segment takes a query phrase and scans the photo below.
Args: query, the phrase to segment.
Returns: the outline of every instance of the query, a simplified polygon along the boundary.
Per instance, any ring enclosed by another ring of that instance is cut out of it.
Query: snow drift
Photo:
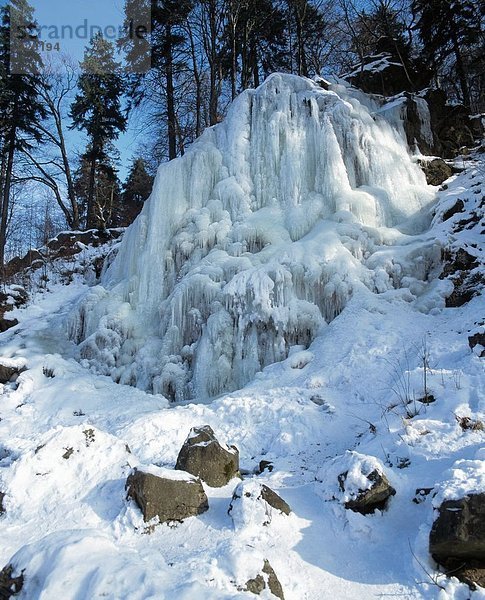
[[[395,250],[391,260],[384,249],[391,245],[413,246],[410,234],[421,231],[428,225],[426,208],[434,196],[419,168],[413,163],[399,129],[372,111],[372,101],[339,85],[326,90],[310,80],[276,73],[257,89],[245,91],[232,105],[224,122],[207,130],[183,157],[160,166],[152,194],[136,222],[128,229],[117,256],[102,276],[101,285],[92,289],[69,318],[70,336],[78,343],[85,364],[119,381],[162,394],[173,400],[210,397],[242,387],[267,365],[287,358],[291,346],[308,346],[322,327],[342,310],[351,294],[363,286],[377,293],[427,278],[434,259],[423,261],[421,266],[407,267]]]

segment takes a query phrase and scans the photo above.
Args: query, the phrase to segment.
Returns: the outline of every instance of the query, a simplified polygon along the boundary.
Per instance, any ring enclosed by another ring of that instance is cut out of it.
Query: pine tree
[[[412,0],[412,10],[417,20],[416,28],[419,32],[423,44],[424,58],[430,63],[436,73],[443,65],[448,57],[453,56],[455,61],[456,73],[460,84],[462,99],[465,106],[470,107],[470,95],[465,56],[469,47],[477,43],[482,36],[481,27],[481,21],[475,3],[471,0]]]
[[[123,80],[120,71],[120,65],[115,61],[113,45],[98,34],[87,48],[81,65],[82,73],[79,80],[79,91],[71,107],[71,116],[74,127],[87,133],[89,141],[88,147],[83,157],[89,164],[89,177],[87,193],[87,207],[86,224],[87,228],[104,227],[105,221],[96,206],[96,171],[102,171],[103,165],[110,165],[110,145],[126,128],[127,118],[121,108],[121,98],[124,88]]]
[[[128,177],[124,186],[122,197],[122,207],[120,223],[123,226],[128,226],[134,220],[141,210],[145,201],[150,195],[153,185],[154,178],[147,173],[145,162],[143,158],[138,157],[134,159]]]
[[[0,41],[0,135],[2,159],[1,172],[1,207],[0,230],[0,268],[3,272],[6,238],[15,154],[30,149],[33,144],[38,144],[43,140],[37,125],[45,118],[45,110],[38,96],[38,75],[43,65],[34,39],[19,35],[22,31],[34,35],[35,25],[33,9],[26,0],[11,0],[9,4],[1,8]],[[17,67],[13,73],[12,66]]]

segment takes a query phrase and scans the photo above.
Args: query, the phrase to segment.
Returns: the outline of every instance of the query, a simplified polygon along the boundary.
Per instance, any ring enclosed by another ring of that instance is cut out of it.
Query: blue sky
[[[59,41],[61,54],[69,56],[75,63],[82,60],[85,47],[90,41],[76,36],[76,28],[83,27],[87,21],[88,29],[92,26],[100,27],[104,30],[109,26],[117,29],[122,25],[124,16],[124,0],[28,0],[35,10],[35,16],[39,25],[42,29],[40,38],[44,41],[54,43]],[[142,142],[142,137],[138,133],[134,124],[130,122],[126,133],[122,134],[115,144],[120,153],[119,175],[122,181],[125,179],[130,166],[132,157]],[[75,152],[83,152],[86,144],[86,138],[82,133],[75,131],[68,131],[67,135],[69,147]],[[65,35],[59,40],[51,40],[54,31],[61,32],[64,26]],[[59,54],[58,50],[52,48],[51,53],[54,61]],[[6,0],[0,0],[0,5],[6,5]],[[75,33],[70,39],[70,29]],[[84,29],[77,31],[84,36]]]

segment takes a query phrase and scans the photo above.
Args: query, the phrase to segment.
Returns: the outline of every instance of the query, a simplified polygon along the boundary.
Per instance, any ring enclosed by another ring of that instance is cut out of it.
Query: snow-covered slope
[[[65,319],[89,288],[76,270],[69,285],[47,282],[47,290],[37,292],[29,306],[13,313],[20,325],[0,335],[2,357],[27,368],[16,381],[0,387],[0,485],[5,513],[0,516],[0,567],[11,563],[15,577],[23,573],[24,587],[17,600],[147,600],[152,599],[229,600],[253,598],[241,589],[268,558],[282,585],[286,600],[368,600],[393,596],[409,600],[460,600],[485,598],[483,588],[471,593],[466,585],[442,575],[428,553],[428,537],[438,499],[474,490],[485,491],[484,431],[465,426],[464,417],[474,423],[485,422],[485,390],[482,347],[470,349],[468,337],[484,330],[485,302],[479,294],[461,307],[444,308],[441,294],[431,292],[434,284],[408,278],[408,287],[394,289],[385,281],[379,294],[364,286],[349,300],[345,309],[319,332],[308,348],[293,348],[288,359],[267,367],[248,387],[207,403],[171,405],[164,397],[114,383],[111,378],[94,374],[80,365],[77,346],[66,337]],[[131,467],[142,465],[174,466],[178,451],[192,426],[210,424],[220,440],[238,446],[246,483],[263,482],[281,495],[294,511],[288,517],[274,512],[267,526],[260,524],[258,510],[235,523],[227,511],[238,479],[219,489],[206,487],[210,510],[180,524],[160,525],[148,530],[136,505],[126,500],[125,479]],[[447,183],[447,189],[440,192],[433,223],[425,233],[404,240],[402,246],[384,245],[378,250],[396,269],[403,253],[415,252],[415,270],[425,269],[419,249],[438,245],[451,251],[464,248],[475,257],[474,281],[485,275],[483,237],[485,166],[483,154],[465,160],[466,172]],[[363,485],[356,467],[360,464],[382,467],[396,491],[386,511],[365,516],[345,510],[337,475],[347,470],[353,477],[346,490]],[[418,401],[423,395],[423,351],[427,356],[427,386],[436,401],[426,406]],[[274,469],[259,475],[252,474],[261,460],[272,461]],[[460,198],[464,202],[461,211],[450,211]],[[449,280],[436,283],[452,291]],[[261,597],[275,600],[266,590]],[[415,495],[418,488],[432,492]],[[61,266],[55,264],[54,281]]]
[[[426,229],[431,219],[427,209],[435,193],[426,186],[424,176],[409,155],[400,129],[372,112],[373,104],[366,96],[336,85],[329,92],[310,80],[276,73],[258,89],[245,91],[233,104],[224,122],[206,131],[183,157],[160,167],[151,197],[125,237],[118,256],[103,276],[101,285],[91,290],[70,317],[70,334],[80,345],[84,363],[122,383],[163,394],[171,400],[204,399],[245,386],[265,366],[287,358],[291,346],[308,346],[323,326],[339,314],[355,291],[364,287],[376,293],[406,286],[416,297],[428,290],[427,282],[441,252],[431,239],[410,236]],[[416,268],[416,255],[424,257]]]

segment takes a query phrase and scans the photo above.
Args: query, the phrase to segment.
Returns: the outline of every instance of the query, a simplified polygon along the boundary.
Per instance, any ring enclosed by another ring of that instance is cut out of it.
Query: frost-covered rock
[[[326,323],[340,313],[356,289],[366,287],[378,293],[398,286],[405,275],[422,276],[402,265],[379,264],[386,278],[377,277],[367,261],[381,244],[394,244],[384,229],[398,225],[410,233],[424,229],[429,221],[425,209],[433,201],[433,191],[426,187],[424,175],[408,154],[398,114],[390,125],[371,99],[338,84],[327,90],[305,78],[274,73],[257,90],[246,90],[236,99],[223,122],[205,132],[182,157],[161,166],[151,196],[134,224],[127,230],[118,255],[102,277],[101,286],[90,291],[69,319],[70,336],[81,344],[81,353],[86,365],[119,381],[165,395],[170,401],[212,397],[244,386],[265,366],[286,359],[291,346],[308,346]]]
[[[384,473],[384,467],[378,459],[351,451],[347,451],[344,455],[332,460],[318,471],[315,477],[324,485],[316,490],[326,500],[338,499],[347,509],[364,514],[373,513],[376,509],[381,510],[385,508],[390,497],[395,494],[395,489],[391,486]]]
[[[282,514],[289,515],[291,511],[290,506],[277,494],[269,487],[254,480],[250,480],[241,483],[236,488],[233,494],[232,500],[228,511],[232,518],[236,530],[240,530],[252,525],[260,526],[269,524],[275,511]]]
[[[245,590],[259,596],[263,590],[268,589],[272,595],[282,600],[284,600],[284,594],[283,589],[275,572],[268,560],[265,558],[261,573],[246,582]]]
[[[141,467],[133,470],[126,481],[127,495],[134,500],[141,510],[145,521],[158,517],[160,522],[179,521],[189,517],[198,515],[208,510],[209,506],[207,497],[200,481],[187,473],[154,467]]]
[[[220,487],[225,485],[233,478],[239,476],[239,450],[234,446],[228,446],[219,442],[210,426],[192,428],[179,453],[175,468],[190,473],[199,477],[211,487]]]

